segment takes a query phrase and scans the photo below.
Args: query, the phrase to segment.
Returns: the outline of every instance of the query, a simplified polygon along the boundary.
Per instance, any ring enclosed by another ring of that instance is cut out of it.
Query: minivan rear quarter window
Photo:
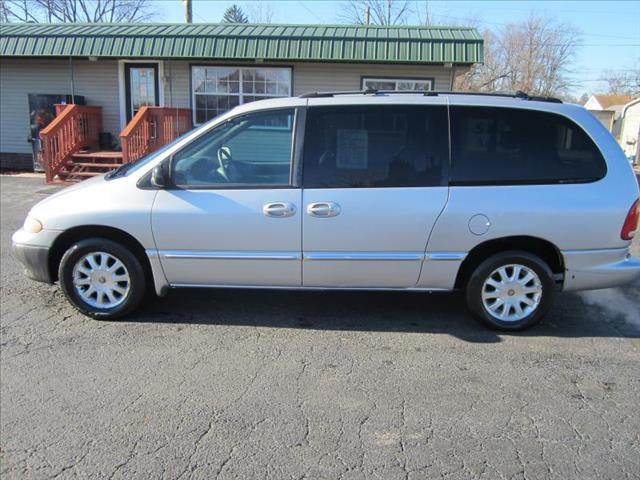
[[[448,172],[447,121],[446,107],[436,106],[432,107],[395,105],[391,106],[365,106],[310,107],[307,114],[303,166],[303,185],[307,188],[349,188],[434,186],[446,184]]]
[[[583,129],[565,117],[551,113],[522,109],[487,107],[451,107],[452,185],[581,183],[599,180],[606,174],[606,164],[599,150]]]

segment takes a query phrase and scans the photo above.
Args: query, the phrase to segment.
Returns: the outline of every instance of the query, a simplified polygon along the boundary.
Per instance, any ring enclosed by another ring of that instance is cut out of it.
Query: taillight
[[[639,223],[640,211],[640,199],[637,199],[631,207],[624,222],[621,232],[621,238],[624,240],[632,240],[634,236],[634,233],[638,227]]]

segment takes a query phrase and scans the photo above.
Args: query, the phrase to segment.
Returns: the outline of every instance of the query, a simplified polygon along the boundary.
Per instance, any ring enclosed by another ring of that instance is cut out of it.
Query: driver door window
[[[175,185],[182,188],[219,188],[227,186],[290,186],[292,159],[292,146],[294,122],[294,109],[282,109],[263,112],[252,113],[237,117],[213,129],[173,156],[172,164],[172,178]]]

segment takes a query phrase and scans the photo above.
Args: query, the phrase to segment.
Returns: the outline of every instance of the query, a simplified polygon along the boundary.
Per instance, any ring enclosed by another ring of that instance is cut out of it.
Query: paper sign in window
[[[476,118],[468,118],[467,125],[467,150],[471,152],[480,152],[485,153],[489,152],[489,146],[491,138],[491,133],[494,127],[494,121],[490,119]]]
[[[367,130],[342,129],[337,129],[337,153],[336,164],[337,168],[348,169],[367,169],[368,159],[368,134]]]

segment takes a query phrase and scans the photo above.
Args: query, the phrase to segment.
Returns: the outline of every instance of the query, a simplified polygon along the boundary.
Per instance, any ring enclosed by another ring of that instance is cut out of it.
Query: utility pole
[[[370,23],[370,6],[366,6],[365,11],[365,25],[369,25]]]
[[[188,23],[192,23],[192,0],[183,0],[183,3],[185,7],[185,22]]]

